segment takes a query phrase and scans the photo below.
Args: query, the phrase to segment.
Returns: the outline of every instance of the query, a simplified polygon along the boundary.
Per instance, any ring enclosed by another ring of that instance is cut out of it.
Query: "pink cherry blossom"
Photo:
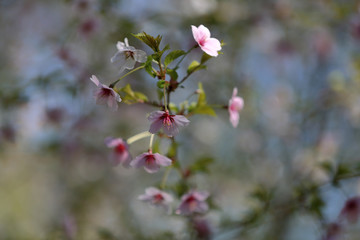
[[[118,107],[117,102],[121,102],[121,100],[120,95],[111,88],[101,83],[95,75],[94,75],[89,79],[98,87],[94,93],[94,95],[97,104],[107,104],[110,109],[114,111],[116,111]]]
[[[201,24],[198,28],[192,25],[192,30],[193,36],[195,40],[199,45],[202,50],[209,55],[214,57],[218,56],[218,51],[222,50],[221,49],[221,45],[218,39],[214,38],[210,38],[210,33],[209,29],[202,25]]]
[[[201,192],[194,190],[192,190],[186,194],[182,196],[180,205],[176,211],[177,214],[189,215],[193,213],[202,213],[206,212],[209,208],[208,204],[204,201],[209,197],[209,193],[205,192]]]
[[[154,187],[150,187],[145,190],[145,194],[139,196],[138,199],[145,202],[149,202],[151,204],[155,206],[164,208],[166,211],[170,213],[171,209],[170,207],[170,203],[173,201],[173,197],[169,194],[158,189]]]
[[[149,151],[138,156],[134,159],[131,161],[130,166],[137,168],[141,167],[143,166],[145,170],[149,173],[153,173],[157,172],[160,168],[160,166],[169,166],[172,164],[172,160],[158,153],[153,154],[151,151]]]
[[[128,44],[128,39],[126,38],[125,37],[124,42],[118,42],[116,46],[117,46],[118,52],[111,58],[111,62],[115,64],[119,67],[121,73],[124,69],[133,69],[136,62],[140,62],[142,63],[146,61],[147,57],[146,53],[144,51],[136,49]]]
[[[357,221],[359,219],[360,211],[360,196],[355,196],[357,197],[353,197],[347,200],[340,214],[340,219],[344,219],[344,218],[349,222],[353,223]]]
[[[149,115],[148,120],[152,122],[150,127],[149,132],[154,134],[156,133],[162,128],[166,134],[170,137],[174,136],[175,135],[179,132],[179,127],[186,126],[188,125],[190,121],[185,117],[182,115],[170,115],[168,111],[156,111],[154,112],[153,112]]]
[[[229,101],[228,109],[230,116],[230,121],[232,124],[234,128],[236,128],[238,124],[239,120],[239,112],[243,109],[244,105],[244,100],[240,97],[237,96],[237,92],[238,92],[237,88],[234,88],[232,97]]]
[[[131,157],[129,152],[128,149],[129,147],[127,143],[123,139],[119,138],[113,138],[109,137],[105,139],[105,143],[109,148],[113,148],[113,152],[111,157],[111,161],[114,166],[115,166],[121,163],[123,166],[128,167],[130,166]]]

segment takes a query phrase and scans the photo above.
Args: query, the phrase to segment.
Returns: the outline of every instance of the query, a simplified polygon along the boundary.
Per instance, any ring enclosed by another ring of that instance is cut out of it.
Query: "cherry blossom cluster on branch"
[[[127,38],[122,42],[116,43],[117,51],[111,59],[121,73],[126,70],[130,70],[108,86],[102,84],[94,74],[90,79],[97,87],[94,96],[97,104],[104,104],[114,111],[118,110],[118,102],[123,102],[128,104],[137,103],[144,103],[149,104],[160,109],[149,114],[147,118],[150,124],[148,130],[127,139],[109,137],[105,139],[106,146],[112,149],[111,163],[115,166],[120,164],[125,167],[142,168],[148,173],[152,174],[157,172],[163,167],[167,168],[163,180],[159,188],[152,186],[147,188],[144,195],[138,196],[140,200],[165,209],[169,214],[171,210],[171,204],[174,200],[174,196],[164,190],[172,189],[166,185],[167,176],[172,168],[177,169],[185,185],[184,189],[180,190],[175,194],[180,198],[180,203],[174,213],[188,216],[206,213],[209,209],[208,201],[210,194],[205,191],[198,191],[186,181],[190,174],[189,170],[182,169],[176,155],[177,147],[173,149],[173,154],[164,155],[154,151],[153,146],[154,136],[160,139],[170,139],[175,147],[175,137],[179,132],[180,128],[190,125],[189,117],[196,114],[205,114],[215,116],[215,112],[212,106],[207,103],[205,92],[200,82],[198,89],[193,92],[198,96],[198,100],[189,104],[188,99],[178,105],[170,102],[171,93],[176,91],[178,87],[194,73],[206,67],[205,63],[213,57],[217,57],[222,47],[220,41],[211,37],[210,30],[201,24],[199,27],[191,26],[193,36],[196,43],[189,51],[178,50],[170,51],[163,59],[164,53],[170,50],[169,44],[161,49],[160,45],[162,38],[161,36],[154,37],[144,32],[132,35],[152,49],[153,53],[149,55],[144,51],[130,46]],[[156,79],[156,86],[162,95],[158,102],[149,100],[144,93],[133,91],[129,84],[121,88],[115,88],[116,84],[122,79],[136,71],[145,69],[151,77]],[[234,128],[238,125],[240,112],[244,106],[244,100],[237,95],[237,88],[234,89],[228,105],[221,105],[221,108],[227,108],[230,116],[230,122]],[[178,69],[186,56],[194,49],[200,47],[203,53],[200,61],[192,61],[182,79],[179,79]],[[128,147],[134,142],[145,137],[151,137],[148,149],[133,159]],[[171,63],[178,59],[177,65]],[[139,66],[135,68],[137,61]],[[195,225],[196,220],[192,219]]]

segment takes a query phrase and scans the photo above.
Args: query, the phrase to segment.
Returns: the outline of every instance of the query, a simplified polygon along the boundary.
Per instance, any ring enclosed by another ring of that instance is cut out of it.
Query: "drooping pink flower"
[[[342,210],[341,211],[340,216],[339,216],[341,220],[345,218],[348,222],[354,223],[359,219],[360,213],[360,196],[355,196],[357,197],[353,197],[347,200]]]
[[[149,149],[149,152],[144,153],[138,156],[134,159],[131,161],[130,166],[137,168],[142,167],[149,173],[153,173],[157,172],[160,168],[160,166],[169,166],[172,164],[172,160],[158,153],[153,154]]]
[[[130,165],[131,160],[131,156],[128,150],[129,147],[127,143],[123,139],[119,138],[113,138],[109,137],[105,139],[105,143],[109,148],[113,148],[113,152],[111,157],[111,161],[114,166],[115,166],[121,163],[124,167],[129,167]]]
[[[186,194],[182,196],[180,205],[176,211],[177,214],[189,215],[193,213],[202,213],[206,212],[209,208],[209,207],[205,200],[209,197],[209,193],[207,192],[201,192],[194,190],[192,190]]]
[[[218,51],[222,50],[221,49],[221,45],[218,39],[209,37],[211,36],[209,29],[202,25],[198,27],[192,25],[192,30],[193,36],[195,40],[203,51],[209,55],[214,57],[218,56]]]
[[[110,109],[114,111],[116,111],[118,107],[117,102],[121,102],[121,100],[120,95],[111,88],[101,83],[95,75],[91,75],[93,76],[89,79],[99,88],[94,92],[94,96],[97,104],[107,104]]]
[[[147,57],[146,53],[144,51],[136,49],[128,44],[128,39],[126,38],[125,37],[124,42],[118,42],[116,46],[117,46],[118,52],[111,58],[111,62],[115,64],[119,67],[121,73],[124,69],[130,69],[134,68],[136,62],[140,62],[142,63],[146,61]]]
[[[239,112],[243,109],[244,105],[244,100],[240,97],[237,96],[238,91],[237,88],[234,88],[232,97],[229,101],[228,109],[230,116],[230,121],[234,128],[237,127],[239,120]]]
[[[151,204],[155,206],[164,208],[166,211],[170,213],[170,204],[173,200],[173,197],[169,194],[158,189],[154,187],[153,187],[146,188],[145,193],[145,194],[139,196],[138,199],[145,202],[149,202]]]
[[[148,118],[149,121],[152,122],[150,127],[149,132],[154,134],[156,133],[162,128],[166,134],[170,137],[174,136],[175,135],[179,132],[179,127],[186,126],[191,122],[188,119],[182,115],[170,115],[168,111],[155,111],[150,114]]]
[[[193,227],[197,235],[198,239],[207,240],[211,239],[212,237],[212,227],[209,222],[205,218],[201,217],[195,217],[193,220]]]

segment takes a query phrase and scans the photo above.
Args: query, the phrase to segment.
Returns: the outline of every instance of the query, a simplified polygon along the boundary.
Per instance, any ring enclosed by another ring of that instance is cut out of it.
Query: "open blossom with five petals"
[[[191,122],[188,119],[182,115],[170,115],[168,111],[156,111],[154,112],[153,112],[149,115],[148,120],[152,122],[150,127],[149,132],[154,134],[156,133],[162,128],[166,134],[170,137],[174,136],[175,135],[179,132],[179,127],[186,126]]]
[[[176,211],[177,214],[189,215],[193,213],[202,213],[206,212],[209,208],[208,203],[207,205],[206,200],[209,196],[209,192],[201,192],[194,190],[192,190],[186,194],[182,196],[180,205]]]
[[[94,93],[94,95],[97,104],[107,104],[109,108],[113,110],[114,111],[116,111],[118,107],[117,102],[121,102],[121,100],[120,95],[111,88],[101,83],[95,75],[91,75],[93,76],[89,79],[98,87]]]
[[[170,209],[170,204],[173,200],[173,197],[169,194],[158,189],[154,187],[150,187],[145,189],[145,194],[139,196],[138,199],[145,202],[149,202],[151,204],[155,206],[164,208],[167,212],[170,212],[171,208]]]
[[[232,97],[229,101],[228,109],[230,116],[230,121],[235,129],[235,127],[237,127],[239,120],[239,112],[243,109],[244,105],[244,101],[241,97],[237,96],[238,91],[237,88],[234,88]]]
[[[115,166],[121,163],[124,167],[128,167],[130,166],[131,156],[128,150],[129,147],[127,143],[123,139],[119,138],[113,138],[109,137],[105,139],[105,143],[109,148],[113,148],[113,152],[111,157],[111,161],[114,166]]]
[[[169,166],[172,164],[172,160],[158,153],[153,154],[151,150],[149,150],[149,152],[144,153],[138,156],[134,159],[131,161],[130,166],[137,168],[142,167],[149,173],[153,173],[157,172],[160,168],[160,166]]]
[[[117,46],[118,52],[111,58],[111,62],[115,64],[120,68],[120,72],[121,72],[125,69],[133,69],[136,62],[140,62],[142,63],[146,61],[147,57],[146,53],[144,51],[136,49],[128,44],[128,39],[126,38],[125,37],[124,42],[118,42],[116,46]]]
[[[344,218],[349,222],[354,223],[357,221],[358,221],[360,214],[360,196],[356,196],[347,200],[340,214],[340,219],[344,219]]]
[[[218,56],[218,51],[222,50],[221,49],[221,45],[218,39],[214,38],[211,38],[210,35],[211,35],[209,29],[202,25],[198,27],[192,25],[192,30],[193,36],[195,40],[203,51],[209,55],[214,57]]]

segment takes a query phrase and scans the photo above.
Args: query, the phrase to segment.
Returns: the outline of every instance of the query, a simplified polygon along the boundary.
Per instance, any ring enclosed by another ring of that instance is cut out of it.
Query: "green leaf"
[[[135,103],[148,101],[148,100],[147,96],[140,92],[134,92],[131,88],[130,84],[128,84],[124,87],[119,89],[119,91],[123,92],[127,95],[123,96],[122,97],[122,101],[127,104],[131,104]]]
[[[178,79],[178,75],[177,72],[173,69],[167,68],[166,73],[167,74],[171,77],[172,80],[176,81]]]
[[[205,66],[200,64],[198,61],[194,60],[189,66],[187,70],[187,73],[190,74],[196,71],[207,67]]]
[[[197,88],[198,95],[198,99],[197,104],[198,106],[202,106],[207,104],[206,101],[206,95],[201,82],[199,82],[198,85],[198,90]]]
[[[214,161],[214,159],[210,157],[202,157],[198,159],[188,168],[194,173],[198,172],[202,172],[206,173],[209,172],[209,165],[213,163]]]
[[[257,185],[253,191],[250,194],[251,197],[257,200],[261,203],[265,203],[269,202],[272,198],[273,194],[273,191],[269,189],[262,185]]]
[[[153,59],[151,55],[150,54],[147,58],[147,60],[144,64],[146,72],[151,76],[154,78],[156,77],[156,73],[153,70],[152,65],[152,61]]]
[[[156,38],[144,32],[136,34],[134,34],[132,35],[143,42],[147,45],[155,52],[159,52],[159,48],[162,38],[162,36],[158,35]]]
[[[195,108],[192,112],[192,113],[196,114],[200,114],[214,116],[215,118],[216,114],[215,111],[211,107],[207,105],[202,105],[204,106],[199,106]]]
[[[201,64],[205,63],[207,61],[213,57],[205,53],[203,53],[201,60]]]
[[[339,164],[337,168],[336,176],[341,176],[346,175],[350,173],[351,173],[351,171],[348,166],[347,166],[344,164]]]
[[[159,80],[157,83],[157,87],[161,89],[163,89],[166,84],[166,81],[164,80]]]
[[[178,145],[175,141],[172,141],[172,142],[169,148],[167,155],[167,157],[172,158],[176,156]]]
[[[308,207],[310,211],[311,212],[317,216],[322,217],[322,209],[325,205],[325,203],[320,195],[321,194],[317,191],[310,195],[311,196],[307,199],[308,205]]]
[[[176,113],[180,111],[179,110],[177,106],[173,103],[170,103],[168,106],[171,111],[172,112]]]
[[[216,114],[213,108],[208,105],[207,104],[206,99],[206,95],[201,83],[199,82],[197,91],[198,93],[198,98],[197,103],[192,102],[188,108],[188,112],[190,113],[197,114],[201,114],[213,116],[216,116]]]
[[[172,62],[176,59],[186,54],[187,53],[182,50],[175,50],[171,52],[165,57],[164,64],[166,68],[171,62]]]
[[[329,176],[332,176],[334,172],[334,168],[332,162],[328,161],[324,161],[326,162],[322,162],[320,165],[320,168],[326,172]]]
[[[180,181],[176,184],[172,187],[172,188],[178,197],[180,197],[186,193],[187,192],[188,192],[190,187],[189,186],[185,181]]]

